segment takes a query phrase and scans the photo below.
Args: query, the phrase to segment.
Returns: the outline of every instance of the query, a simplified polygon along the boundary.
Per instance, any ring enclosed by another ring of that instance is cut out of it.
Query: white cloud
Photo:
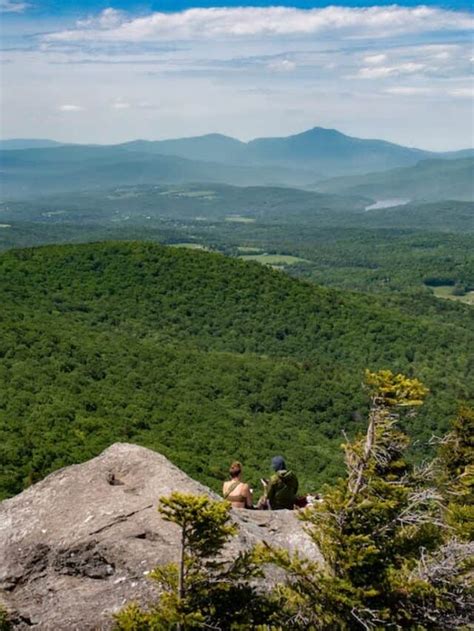
[[[384,93],[393,95],[410,96],[425,96],[433,94],[433,90],[431,88],[410,86],[394,86],[384,90]]]
[[[361,68],[356,76],[363,79],[378,79],[395,76],[418,73],[424,69],[425,65],[421,63],[409,62],[391,66],[385,66],[367,67]]]
[[[295,62],[288,59],[281,59],[279,60],[275,60],[267,64],[267,68],[272,71],[281,72],[290,72],[296,69],[297,66]]]
[[[454,98],[466,99],[470,99],[474,98],[474,87],[460,87],[448,89],[442,86],[432,87],[402,86],[392,86],[383,90],[383,93],[396,96],[430,96]]]
[[[449,60],[451,58],[451,54],[450,52],[445,50],[446,51],[441,51],[434,54],[433,57],[435,59],[443,61]]]
[[[365,56],[363,59],[364,63],[371,65],[378,65],[385,62],[387,59],[387,55],[385,54],[375,54],[377,55],[373,55]]]
[[[84,108],[81,106],[73,104],[63,104],[58,107],[58,111],[65,112],[75,112],[84,111]]]
[[[474,97],[474,87],[469,87],[465,88],[458,88],[449,90],[448,94],[453,97],[473,99]]]
[[[31,5],[25,2],[20,2],[12,0],[0,0],[0,12],[11,13],[21,13],[28,9]]]
[[[8,135],[48,136],[79,142],[119,142],[138,137],[151,138],[192,135],[217,131],[243,138],[293,133],[315,125],[337,128],[354,136],[381,137],[403,144],[442,148],[463,146],[472,123],[469,83],[472,53],[467,13],[439,9],[389,6],[364,9],[337,7],[307,10],[287,8],[221,8],[135,15],[110,8],[77,22],[71,17],[66,28],[48,25],[49,36],[36,34],[42,30],[33,18],[20,27],[19,47],[8,52],[9,63],[2,67],[3,81],[10,87],[3,97],[2,125]]]
[[[367,67],[361,68],[359,72],[353,77],[357,77],[365,79],[378,79],[388,77],[394,73],[394,67],[379,66],[381,67]]]
[[[115,101],[112,105],[112,108],[118,110],[123,110],[130,109],[131,106],[130,103],[120,100],[119,101]]]
[[[98,16],[88,18],[84,20],[78,20],[75,24],[80,28],[86,28],[111,29],[119,26],[126,20],[126,14],[122,11],[111,8],[107,8],[101,12]]]
[[[256,38],[282,36],[307,36],[337,33],[347,37],[371,36],[379,38],[397,34],[430,32],[450,30],[464,30],[472,28],[473,22],[469,13],[452,11],[426,6],[406,7],[394,6],[357,8],[332,6],[315,9],[300,9],[288,7],[274,7],[196,8],[174,13],[156,12],[144,17],[132,18],[112,9],[107,9],[95,19],[80,23],[78,28],[49,34],[45,38],[51,42],[112,41],[120,42],[141,42],[161,40],[196,40],[220,38]]]
[[[144,100],[146,101],[141,101],[136,104],[136,105],[139,109],[148,110],[152,110],[150,111],[156,110],[160,107],[158,103],[154,103]]]

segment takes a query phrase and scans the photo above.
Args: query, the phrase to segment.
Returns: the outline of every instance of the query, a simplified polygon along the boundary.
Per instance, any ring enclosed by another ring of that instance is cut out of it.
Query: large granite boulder
[[[156,591],[146,576],[155,565],[177,560],[178,528],[162,519],[157,511],[158,498],[175,490],[217,497],[210,489],[192,479],[158,453],[132,444],[115,444],[90,461],[59,470],[15,497],[0,503],[0,603],[12,614],[15,627],[19,629],[35,628],[47,631],[67,630],[111,629],[113,614],[131,599],[146,602],[156,597]],[[227,554],[231,555],[260,541],[276,546],[281,546],[319,560],[319,552],[304,531],[294,512],[290,511],[273,512],[234,510],[233,517],[239,526],[239,534],[227,549]]]

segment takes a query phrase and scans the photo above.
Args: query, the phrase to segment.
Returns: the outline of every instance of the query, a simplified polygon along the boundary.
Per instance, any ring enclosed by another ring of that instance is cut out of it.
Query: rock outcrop
[[[158,564],[175,561],[177,557],[178,531],[176,526],[163,520],[157,511],[158,498],[175,490],[217,497],[211,490],[190,478],[161,455],[148,449],[128,444],[115,444],[90,461],[62,469],[15,497],[0,503],[0,603],[12,614],[15,627],[19,629],[33,628],[47,631],[109,629],[112,625],[112,615],[130,600],[145,602],[156,597],[155,589],[147,578],[148,572]],[[228,555],[260,541],[298,551],[314,559],[320,559],[319,553],[292,511],[263,512],[235,510],[232,515],[240,527],[239,534],[229,547]]]

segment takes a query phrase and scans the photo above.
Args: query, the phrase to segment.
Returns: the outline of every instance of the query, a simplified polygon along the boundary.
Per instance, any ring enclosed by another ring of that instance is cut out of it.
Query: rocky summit
[[[0,603],[11,614],[15,628],[22,629],[61,630],[111,629],[114,615],[127,601],[134,600],[144,603],[156,597],[156,590],[146,577],[151,569],[160,564],[178,560],[178,527],[162,519],[157,511],[158,499],[176,490],[196,494],[204,494],[217,498],[212,491],[189,477],[160,454],[136,445],[117,443],[92,460],[57,471],[17,496],[0,503]],[[230,556],[260,541],[301,553],[313,559],[320,559],[320,554],[304,531],[295,513],[288,511],[259,511],[233,510],[233,518],[239,526],[239,534],[227,547],[226,554]]]

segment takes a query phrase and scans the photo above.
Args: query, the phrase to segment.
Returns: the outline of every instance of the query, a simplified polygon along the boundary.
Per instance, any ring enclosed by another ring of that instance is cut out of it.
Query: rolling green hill
[[[412,309],[422,303],[431,315],[434,309],[426,302],[426,278],[438,277],[469,291],[474,289],[474,203],[456,201],[416,204],[364,212],[369,199],[357,197],[346,197],[278,187],[234,187],[226,185],[197,184],[192,186],[121,186],[109,190],[49,195],[30,200],[19,200],[0,203],[0,250],[54,243],[73,243],[103,240],[146,239],[168,244],[190,244],[235,256],[256,255],[259,261],[281,266],[292,275],[313,280],[317,283],[352,290],[388,293],[410,292]]]
[[[156,219],[192,220],[197,218],[201,221],[225,220],[236,215],[247,217],[252,220],[269,222],[280,221],[293,224],[297,220],[301,222],[317,222],[333,220],[342,213],[361,213],[372,200],[362,197],[340,196],[290,188],[265,186],[239,187],[203,183],[192,185],[119,186],[106,190],[51,194],[28,200],[0,202],[0,220],[4,222],[23,220],[52,223],[85,222],[103,223],[112,221],[117,223],[127,217],[127,221],[147,224]]]
[[[352,195],[364,195],[378,200],[397,199],[430,201],[435,200],[457,200],[474,201],[474,157],[449,160],[422,160],[415,166],[391,170],[380,173],[370,173],[366,175],[336,178],[318,184],[318,191]]]
[[[204,182],[219,182],[240,185],[276,184],[302,186],[314,181],[314,172],[283,167],[233,165],[193,160],[138,150],[124,150],[118,146],[101,146],[69,145],[59,147],[0,151],[0,185],[3,197],[30,197],[46,193],[102,189],[122,185]]]
[[[158,449],[194,476],[216,487],[230,459],[242,459],[253,485],[265,471],[266,461],[277,452],[283,452],[301,477],[304,487],[313,489],[340,471],[342,429],[351,434],[360,426],[367,405],[360,387],[364,368],[401,370],[423,379],[431,390],[430,400],[410,430],[417,438],[427,439],[433,431],[444,431],[459,399],[474,399],[474,329],[457,322],[436,322],[427,316],[413,317],[393,307],[384,308],[368,297],[320,288],[258,265],[211,254],[142,243],[108,243],[8,251],[0,256],[0,289],[2,333],[0,340],[0,493],[4,496],[18,492],[22,486],[63,465],[84,460],[116,440],[128,440]]]
[[[450,200],[424,203],[412,203],[390,208],[382,208],[364,213],[357,225],[364,228],[408,229],[428,232],[470,234],[474,233],[474,202]]]

